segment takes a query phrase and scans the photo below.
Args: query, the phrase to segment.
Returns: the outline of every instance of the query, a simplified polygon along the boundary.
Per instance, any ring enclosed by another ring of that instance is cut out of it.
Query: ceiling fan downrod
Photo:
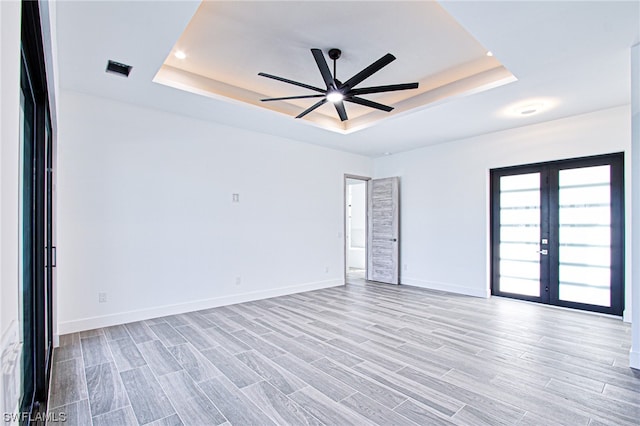
[[[329,58],[333,60],[333,75],[335,81],[337,79],[336,70],[336,62],[341,56],[341,50],[336,48],[333,48],[328,51]]]

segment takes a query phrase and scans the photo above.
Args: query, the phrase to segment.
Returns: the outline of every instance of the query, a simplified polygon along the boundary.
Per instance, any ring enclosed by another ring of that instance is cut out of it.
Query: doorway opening
[[[345,178],[345,209],[344,213],[345,219],[345,281],[364,280],[366,276],[367,260],[367,185],[370,178],[346,175]]]

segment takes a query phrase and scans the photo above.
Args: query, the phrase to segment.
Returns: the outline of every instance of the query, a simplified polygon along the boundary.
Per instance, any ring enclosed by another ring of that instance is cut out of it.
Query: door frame
[[[368,191],[371,179],[371,177],[349,174],[344,174],[343,181],[343,202],[342,204],[343,216],[343,274],[344,283],[346,286],[348,273],[347,254],[348,247],[347,244],[347,200],[348,186],[347,179],[356,180],[364,181],[366,186],[365,191],[365,210],[366,218],[365,216],[366,223],[368,223],[369,211],[369,198]],[[369,247],[368,240],[368,231],[369,233],[368,224],[365,227],[365,279],[366,281],[368,264],[367,263]]]
[[[493,295],[532,301],[550,305],[621,316],[624,309],[625,295],[625,209],[624,152],[613,153],[500,168],[490,169],[490,259],[491,271],[490,290]],[[611,282],[619,282],[620,286],[611,286],[611,306],[607,307],[560,300],[556,288],[550,285],[558,282],[558,270],[553,266],[559,263],[558,254],[559,241],[556,229],[552,229],[547,222],[548,235],[541,234],[540,238],[549,238],[549,256],[541,256],[541,294],[539,298],[527,296],[501,293],[498,288],[499,239],[498,230],[500,225],[498,192],[500,176],[540,172],[547,180],[541,183],[541,197],[546,196],[548,201],[541,203],[541,222],[551,219],[557,223],[558,193],[549,189],[558,187],[558,173],[549,173],[549,169],[556,171],[573,168],[590,167],[600,165],[611,165],[611,258]],[[549,291],[543,292],[542,284],[544,276],[548,277]]]
[[[22,1],[21,6],[22,10],[21,55],[21,79],[28,83],[34,99],[34,133],[31,143],[33,147],[33,159],[30,172],[32,183],[31,194],[22,193],[20,204],[25,202],[24,197],[32,197],[28,208],[33,209],[33,217],[30,224],[31,230],[31,240],[23,242],[24,250],[30,250],[32,258],[30,282],[21,285],[30,285],[32,297],[24,307],[24,312],[31,311],[32,318],[27,330],[22,323],[25,342],[24,350],[32,350],[32,359],[26,359],[24,368],[31,368],[33,375],[30,385],[23,385],[20,390],[20,412],[29,413],[29,418],[24,421],[28,425],[36,415],[46,413],[53,352],[53,292],[54,266],[52,245],[54,224],[53,219],[54,210],[53,167],[55,160],[55,122],[51,119],[50,88],[47,79],[45,53],[42,32],[42,26],[39,2]],[[25,344],[29,338],[30,348]]]

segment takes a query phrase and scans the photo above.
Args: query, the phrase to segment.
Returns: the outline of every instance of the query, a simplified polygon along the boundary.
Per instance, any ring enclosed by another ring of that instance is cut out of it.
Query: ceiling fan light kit
[[[387,112],[392,111],[393,107],[385,105],[360,97],[361,95],[419,88],[417,83],[409,83],[359,88],[354,87],[396,59],[392,54],[388,53],[343,83],[336,78],[336,61],[341,57],[341,49],[332,48],[328,52],[329,58],[333,60],[333,76],[328,66],[322,50],[313,47],[311,51],[327,89],[320,88],[262,72],[258,75],[301,87],[319,93],[317,94],[260,99],[264,102],[312,98],[318,98],[320,100],[295,117],[301,118],[328,102],[333,103],[341,121],[346,121],[348,118],[344,104],[345,101]]]

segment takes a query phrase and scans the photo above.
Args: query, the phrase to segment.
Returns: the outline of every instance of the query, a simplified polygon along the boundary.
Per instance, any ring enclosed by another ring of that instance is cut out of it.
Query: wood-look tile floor
[[[346,286],[228,306],[62,336],[60,348],[55,351],[49,411],[67,414],[67,425],[306,425],[447,425],[640,425],[640,373],[627,367],[631,328],[619,319],[563,310],[501,298],[481,299],[409,287],[368,284],[356,278]]]

